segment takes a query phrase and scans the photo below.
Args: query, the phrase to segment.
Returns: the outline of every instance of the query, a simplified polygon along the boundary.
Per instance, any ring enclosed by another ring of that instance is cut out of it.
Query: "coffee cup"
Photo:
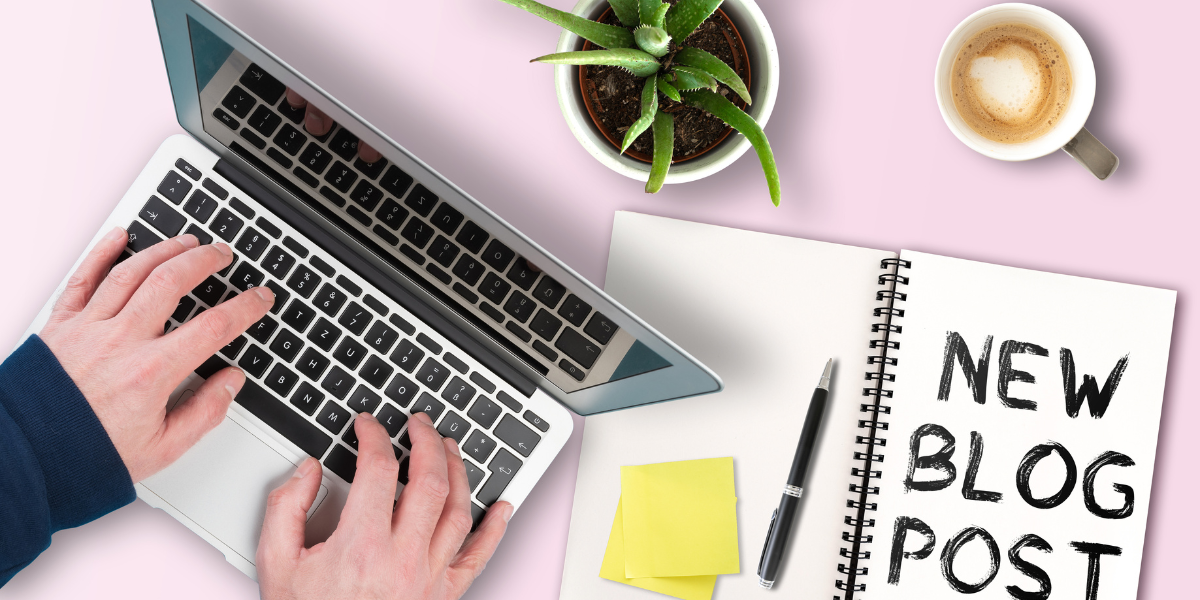
[[[1094,103],[1096,84],[1095,68],[1089,51],[1082,38],[1072,26],[1053,12],[1037,6],[1018,3],[1005,3],[984,8],[969,16],[951,31],[942,48],[935,72],[935,94],[943,119],[956,137],[970,148],[986,156],[1007,161],[1022,161],[1037,158],[1062,149],[1102,181],[1116,171],[1119,160],[1084,127]],[[1031,29],[1052,39],[1056,57],[1059,50],[1069,66],[1068,90],[1064,106],[1059,106],[1052,119],[1040,123],[1044,132],[1030,139],[995,139],[997,135],[986,136],[971,125],[956,105],[952,83],[956,62],[968,43],[996,28],[1005,26]]]

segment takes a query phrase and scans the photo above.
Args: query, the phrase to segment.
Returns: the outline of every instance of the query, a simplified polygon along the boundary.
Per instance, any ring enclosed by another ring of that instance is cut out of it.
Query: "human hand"
[[[171,392],[200,364],[266,314],[275,299],[269,288],[256,288],[218,305],[164,336],[163,327],[181,298],[210,275],[230,264],[232,253],[226,244],[199,246],[197,237],[187,234],[155,244],[107,271],[126,246],[126,232],[118,226],[98,242],[69,280],[40,335],[91,406],[136,483],[169,465],[223,419],[230,403],[246,379],[240,369],[227,368],[210,377],[195,394],[168,414],[165,408]]]
[[[356,475],[336,530],[327,541],[304,548],[305,517],[317,494],[321,478],[320,463],[310,457],[300,465],[291,479],[270,494],[256,559],[262,598],[269,600],[366,598],[400,600],[453,600],[459,598],[482,571],[503,536],[513,505],[501,501],[492,506],[476,532],[467,538],[471,528],[470,491],[460,451],[452,439],[441,439],[426,414],[420,411],[408,421],[412,450],[409,482],[393,508],[399,468],[386,431],[370,414],[360,414],[353,424],[359,443]]]
[[[286,98],[288,103],[293,109],[298,110],[302,108],[306,108],[305,123],[305,129],[315,136],[322,136],[329,132],[333,124],[333,119],[314,106],[310,104],[301,96],[289,87],[286,91]],[[358,155],[366,163],[371,164],[377,161],[383,156],[364,142],[360,141],[358,145]]]

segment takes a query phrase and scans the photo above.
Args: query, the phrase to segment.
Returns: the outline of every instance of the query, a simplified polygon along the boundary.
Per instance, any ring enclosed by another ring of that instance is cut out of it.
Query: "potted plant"
[[[571,14],[531,0],[501,0],[565,28],[557,52],[532,60],[556,65],[556,87],[562,109],[574,134],[593,156],[620,173],[646,181],[646,192],[658,192],[663,184],[696,180],[722,169],[753,146],[762,164],[773,204],[779,205],[780,193],[778,172],[770,145],[761,127],[769,116],[777,90],[778,60],[770,30],[753,0],[728,0],[726,8],[752,26],[738,27],[720,7],[724,0],[582,0]],[[749,30],[751,47],[764,56],[748,53],[740,32]],[[743,134],[726,139],[733,129]]]

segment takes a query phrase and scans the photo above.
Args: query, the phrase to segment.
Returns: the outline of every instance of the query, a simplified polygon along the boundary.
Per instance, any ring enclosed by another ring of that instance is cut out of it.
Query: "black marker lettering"
[[[948,430],[938,424],[926,424],[917,428],[910,437],[910,457],[905,484],[906,491],[934,491],[944,489],[950,486],[956,478],[956,468],[950,460],[955,450],[955,438]],[[919,455],[922,437],[931,436],[939,438],[942,442],[942,447],[934,454],[927,456]],[[942,472],[943,478],[927,481],[914,481],[915,469],[931,469]]]
[[[1002,498],[1002,494],[998,492],[975,490],[975,484],[976,478],[983,455],[983,437],[977,431],[971,431],[971,445],[968,468],[964,477],[962,492],[965,499],[970,500],[992,502],[999,502]]]
[[[1122,467],[1134,466],[1134,461],[1126,455],[1112,451],[1108,451],[1102,454],[1085,469],[1083,481],[1083,492],[1085,505],[1090,512],[1102,518],[1111,519],[1122,519],[1130,516],[1133,511],[1135,499],[1133,488],[1127,485],[1114,483],[1113,488],[1125,498],[1123,506],[1118,509],[1104,509],[1095,500],[1094,481],[1100,469],[1110,464]]]
[[[1048,350],[1035,344],[1007,340],[1002,343],[999,356],[999,372],[997,386],[997,395],[1003,404],[1011,408],[1037,410],[1036,402],[1028,399],[1012,398],[1008,396],[1008,387],[1010,382],[1035,383],[1035,377],[1028,372],[1012,369],[1012,354],[1029,354],[1042,357],[1048,357]]]
[[[1085,596],[1085,600],[1096,600],[1098,596],[1098,590],[1100,574],[1100,555],[1120,556],[1123,551],[1120,547],[1097,543],[1081,542],[1072,542],[1069,544],[1079,552],[1088,555],[1087,579]]]
[[[975,402],[981,404],[985,404],[985,391],[993,337],[989,335],[985,340],[981,356],[977,364],[972,362],[972,358],[966,343],[958,332],[948,332],[944,356],[943,369],[938,392],[937,399],[944,401],[948,399],[951,387],[954,364],[956,360],[960,363],[962,372],[973,394]]]
[[[1036,446],[1027,453],[1019,465],[1016,476],[1016,483],[1019,494],[1030,506],[1041,509],[1047,509],[1055,507],[1061,504],[1069,497],[1077,479],[1077,468],[1069,452],[1061,444],[1051,441],[1043,444]],[[1066,467],[1066,475],[1062,486],[1059,491],[1050,497],[1039,499],[1033,497],[1029,484],[1031,475],[1038,462],[1055,452],[1059,454]]]
[[[932,529],[919,518],[901,516],[896,519],[887,580],[889,584],[898,585],[900,575],[901,561],[906,558],[921,560],[931,555],[936,543],[936,538]],[[920,549],[914,552],[903,551],[907,535],[910,530],[925,536],[925,543]]]
[[[1010,549],[1008,553],[1009,560],[1017,570],[1039,583],[1040,587],[1038,591],[1034,592],[1026,591],[1015,585],[1010,585],[1005,588],[1015,600],[1048,600],[1052,587],[1050,578],[1044,570],[1019,556],[1019,552],[1026,547],[1033,548],[1048,553],[1054,551],[1049,543],[1042,538],[1034,534],[1027,534],[1017,540]]]
[[[994,580],[998,572],[1000,564],[1000,555],[998,545],[992,536],[985,530],[979,527],[972,526],[964,529],[958,533],[947,542],[941,555],[941,569],[943,576],[952,588],[961,593],[972,594],[981,591]],[[979,537],[986,544],[989,554],[990,567],[987,575],[979,582],[972,584],[965,583],[953,573],[953,562],[960,549],[975,537]]]
[[[1103,416],[1128,365],[1129,354],[1118,360],[1102,388],[1098,390],[1096,380],[1093,376],[1084,373],[1082,385],[1076,391],[1075,384],[1075,366],[1071,350],[1063,347],[1060,351],[1060,364],[1062,372],[1067,415],[1073,418],[1077,417],[1082,404],[1086,400],[1092,417],[1098,419]]]

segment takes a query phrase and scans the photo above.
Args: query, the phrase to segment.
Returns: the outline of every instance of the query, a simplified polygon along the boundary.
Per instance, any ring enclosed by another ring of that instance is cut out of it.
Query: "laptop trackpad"
[[[249,562],[254,562],[268,494],[291,476],[295,468],[294,464],[227,416],[222,423],[172,465],[141,483],[212,535],[231,548]],[[308,515],[312,516],[327,494],[327,488],[323,484]]]

